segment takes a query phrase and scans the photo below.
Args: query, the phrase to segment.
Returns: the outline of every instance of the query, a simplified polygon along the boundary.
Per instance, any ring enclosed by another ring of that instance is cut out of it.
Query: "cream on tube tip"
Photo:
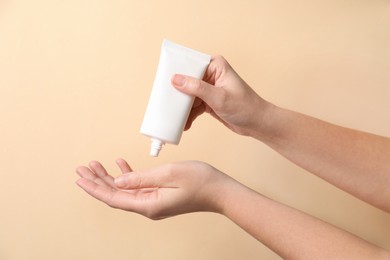
[[[205,54],[165,39],[162,44],[160,57],[155,78],[150,96],[140,131],[143,134],[151,138],[151,142],[150,155],[154,157],[158,156],[164,144],[168,143],[178,145],[180,141],[183,131],[194,101],[194,97],[183,93],[174,88],[171,84],[171,79],[174,74],[181,74],[191,76],[200,79],[203,77],[211,58],[210,55]]]

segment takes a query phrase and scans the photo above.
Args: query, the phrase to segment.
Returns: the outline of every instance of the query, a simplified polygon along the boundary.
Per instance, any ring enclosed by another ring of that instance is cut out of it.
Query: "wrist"
[[[230,213],[232,209],[238,207],[235,205],[240,205],[244,196],[250,189],[245,186],[229,176],[226,175],[223,183],[221,182],[213,192],[214,196],[213,202],[214,208],[213,212],[223,215],[229,218]]]
[[[204,211],[222,214],[224,214],[225,209],[229,203],[231,193],[236,193],[233,190],[236,185],[237,187],[238,182],[226,174],[211,166],[204,163],[197,168],[197,172],[203,173],[205,174],[197,174],[197,181],[199,182],[197,186],[197,190],[192,196],[197,205],[195,211]]]
[[[279,107],[265,100],[261,99],[255,111],[255,115],[253,116],[254,120],[254,126],[250,134],[251,137],[256,139],[265,143],[269,142],[278,137],[280,133],[279,124],[280,116],[282,109]]]

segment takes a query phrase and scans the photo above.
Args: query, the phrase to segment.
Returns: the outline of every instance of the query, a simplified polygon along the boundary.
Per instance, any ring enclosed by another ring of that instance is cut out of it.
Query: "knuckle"
[[[222,111],[225,107],[226,109],[227,104],[229,101],[229,95],[225,90],[221,89],[222,90],[218,92],[218,98],[215,98],[213,101],[213,102],[212,106],[215,111]]]
[[[190,87],[195,91],[193,92],[199,92],[201,91],[203,86],[201,80],[197,79],[191,79],[188,83]]]
[[[213,63],[217,64],[222,67],[224,67],[229,65],[227,61],[224,57],[225,56],[220,55],[216,55],[212,57],[212,59]]]
[[[148,217],[148,218],[152,220],[156,221],[161,219],[158,215],[154,214],[153,214]]]
[[[131,188],[135,189],[139,189],[143,187],[143,179],[140,177],[138,177],[131,180]],[[129,182],[128,185],[129,187]]]
[[[148,210],[147,208],[143,215],[148,218],[152,220],[158,220],[162,219],[161,215],[158,209],[154,209],[150,208]]]
[[[119,209],[119,206],[112,203],[106,203],[109,207],[115,209]]]
[[[218,54],[216,56],[215,54],[212,58],[213,61],[218,62],[222,62],[226,61],[224,57],[222,55]]]

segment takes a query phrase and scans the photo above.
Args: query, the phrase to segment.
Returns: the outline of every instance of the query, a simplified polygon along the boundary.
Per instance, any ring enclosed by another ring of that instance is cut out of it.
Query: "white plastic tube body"
[[[180,45],[174,43],[165,39],[162,45],[160,57],[156,75],[147,108],[144,117],[140,132],[143,134],[152,138],[152,144],[150,154],[153,156],[158,156],[159,151],[164,143],[179,144],[183,130],[193,104],[194,98],[179,91],[171,85],[171,79],[174,74],[183,74],[201,79],[210,61],[210,56]]]

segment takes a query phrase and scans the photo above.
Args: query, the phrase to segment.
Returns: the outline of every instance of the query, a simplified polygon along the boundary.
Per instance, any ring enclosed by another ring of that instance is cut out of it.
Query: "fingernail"
[[[120,187],[124,187],[126,182],[126,177],[124,176],[121,176],[117,177],[114,181],[116,186]]]
[[[179,86],[184,86],[185,84],[186,79],[185,76],[177,74],[176,73],[173,77],[172,81],[174,85]]]

